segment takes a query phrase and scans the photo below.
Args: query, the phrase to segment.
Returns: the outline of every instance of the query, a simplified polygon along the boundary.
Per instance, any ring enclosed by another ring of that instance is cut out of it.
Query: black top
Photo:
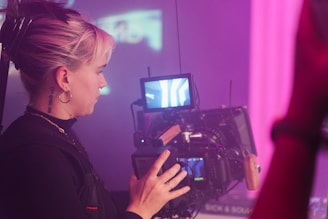
[[[118,208],[106,189],[90,163],[84,150],[73,132],[72,127],[77,119],[67,120],[60,120],[32,109],[28,107],[25,114],[13,122],[3,134],[0,139],[0,219],[7,219],[110,219],[138,219],[142,218],[132,212],[119,212]],[[60,132],[61,127],[65,132]]]

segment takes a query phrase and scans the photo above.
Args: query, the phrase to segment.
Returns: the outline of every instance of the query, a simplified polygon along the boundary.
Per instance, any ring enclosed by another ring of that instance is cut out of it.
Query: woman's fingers
[[[163,174],[159,177],[163,177],[164,178],[160,181],[164,181],[166,185],[170,188],[170,190],[174,189],[187,175],[187,172],[183,170],[182,172],[180,169],[180,165],[177,164],[175,165],[169,169]]]
[[[165,162],[169,157],[170,155],[170,151],[168,150],[164,150],[159,156],[153,164],[151,168],[148,173],[148,176],[157,176],[161,173],[162,169],[163,166]]]
[[[186,171],[182,171],[179,164],[175,164],[167,170],[163,170],[163,166],[169,157],[170,155],[170,151],[166,150],[160,154],[160,155],[153,164],[151,168],[145,176],[138,180],[136,176],[132,173],[130,180],[130,197],[131,195],[130,203],[127,210],[138,214],[144,218],[149,218],[157,212],[169,201],[182,195],[186,193],[190,190],[190,186],[185,186],[181,188],[176,188],[182,180],[186,177],[187,173]]]
[[[170,150],[165,150],[165,151],[161,153],[157,160],[154,163],[149,173],[148,178],[151,174],[154,177],[158,177],[159,183],[163,183],[168,185],[172,187],[171,190],[175,187],[186,177],[187,173],[186,171],[181,171],[181,167],[178,163],[174,164],[169,168],[167,169],[163,169],[163,166],[165,162],[169,158],[170,154]]]

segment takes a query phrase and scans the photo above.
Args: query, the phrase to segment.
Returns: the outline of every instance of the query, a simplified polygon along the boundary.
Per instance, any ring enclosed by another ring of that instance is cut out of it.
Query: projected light
[[[65,0],[67,1],[59,0],[55,0],[54,2],[60,3],[64,5],[64,7],[69,8],[70,8],[74,5],[75,1],[76,0]],[[0,7],[3,8],[6,4],[7,6],[7,0],[0,0]]]
[[[65,4],[63,5],[67,8],[70,8],[74,5],[75,1],[76,0],[67,0],[65,1],[59,0],[54,1],[60,3]]]
[[[109,95],[111,91],[111,89],[109,85],[107,85],[107,86],[101,89],[100,90],[100,95]]]
[[[117,44],[123,43],[126,44],[138,44],[144,42],[152,49],[159,52],[162,48],[162,12],[159,10],[142,10],[140,11],[133,11],[126,13],[113,16],[104,17],[97,20],[97,26],[103,29],[109,33],[113,36]]]

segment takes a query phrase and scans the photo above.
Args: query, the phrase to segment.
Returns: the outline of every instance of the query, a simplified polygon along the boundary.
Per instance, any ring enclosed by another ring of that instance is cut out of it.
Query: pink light
[[[299,12],[301,4],[301,0],[292,0],[288,1],[284,0],[252,0],[251,13],[250,72],[250,98],[249,102],[250,116],[255,141],[258,153],[258,162],[261,166],[262,171],[260,175],[262,181],[265,176],[269,166],[273,149],[269,134],[273,120],[284,114],[287,106],[291,85],[293,65],[293,59],[294,37]]]

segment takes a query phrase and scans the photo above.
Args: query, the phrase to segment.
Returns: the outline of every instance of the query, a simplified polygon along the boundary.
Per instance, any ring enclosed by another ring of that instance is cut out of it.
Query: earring
[[[65,92],[61,93],[58,97],[61,103],[69,103],[72,97],[72,95],[70,91]],[[63,94],[65,94],[65,97],[62,97]]]

